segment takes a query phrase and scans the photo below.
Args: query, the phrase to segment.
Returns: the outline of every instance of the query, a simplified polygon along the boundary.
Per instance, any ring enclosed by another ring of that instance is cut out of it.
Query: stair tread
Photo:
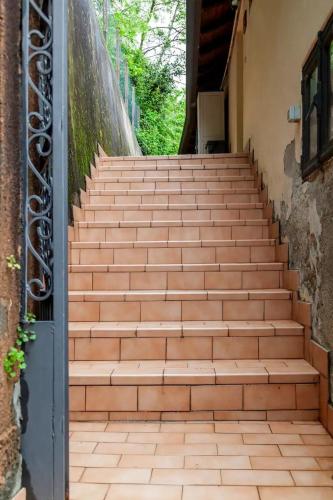
[[[151,160],[164,160],[173,159],[171,160],[189,159],[196,158],[194,159],[219,158],[247,158],[249,157],[248,153],[242,152],[234,152],[232,153],[196,154],[162,155],[152,155],[138,156],[134,155],[120,156],[110,156],[104,153],[101,154],[100,159],[102,161],[106,161],[133,160],[137,161],[144,160],[144,161]]]
[[[79,298],[84,297],[85,301],[93,300],[98,301],[98,300],[105,301],[116,299],[120,301],[150,301],[158,300],[162,301],[185,300],[241,300],[268,300],[273,299],[288,300],[291,298],[292,292],[286,289],[281,288],[275,289],[261,289],[221,290],[217,290],[213,289],[209,290],[140,290],[118,291],[111,291],[107,290],[103,291],[90,290],[68,291],[69,301],[75,301],[75,298]]]
[[[149,329],[161,331],[171,329],[182,331],[188,329],[207,329],[218,330],[222,329],[228,331],[245,331],[249,329],[270,329],[275,334],[282,334],[287,331],[291,330],[298,331],[303,331],[303,325],[293,320],[240,321],[234,321],[230,320],[224,321],[205,321],[170,321],[148,322],[69,322],[69,332],[79,332],[108,331],[130,331],[135,333],[139,330]]]
[[[213,246],[230,247],[255,246],[275,246],[275,239],[231,240],[217,240],[161,240],[157,241],[151,240],[121,241],[122,242],[110,241],[97,242],[89,241],[75,241],[69,242],[71,247],[76,249],[83,248],[97,249],[98,248],[131,248],[143,246],[153,246],[168,247],[182,246],[203,247]]]
[[[212,385],[258,383],[262,384],[273,383],[313,383],[319,381],[319,372],[303,359],[270,359],[268,360],[237,360],[203,361],[193,360],[177,361],[70,361],[69,366],[70,385],[176,385],[180,384],[197,385]]]
[[[87,194],[96,196],[97,195],[104,196],[116,194],[115,195],[123,194],[128,195],[160,195],[175,194],[179,195],[208,194],[228,194],[226,195],[235,194],[259,194],[259,188],[214,188],[168,188],[150,189],[152,188],[142,189],[135,188],[129,189],[112,189],[108,188],[103,190],[101,189],[87,189]]]
[[[123,171],[138,170],[142,171],[185,170],[199,170],[203,171],[207,170],[224,169],[226,170],[231,169],[233,170],[238,169],[249,169],[251,168],[249,164],[241,163],[234,164],[220,163],[205,163],[201,164],[191,163],[186,164],[184,163],[177,164],[153,165],[142,165],[138,164],[130,165],[124,165],[120,164],[118,165],[113,164],[113,165],[100,166],[97,168],[97,172],[112,171]]]
[[[123,176],[119,175],[119,176],[96,177],[90,178],[91,182],[102,182],[106,183],[111,182],[163,182],[213,182],[227,182],[250,181],[254,182],[254,175],[219,175],[215,174],[209,175],[193,175],[175,176],[171,175],[159,176],[151,176],[141,174],[143,175]]]
[[[258,203],[255,202],[251,203],[178,203],[174,204],[170,203],[143,203],[123,204],[111,203],[99,204],[95,203],[91,204],[82,204],[82,210],[124,210],[131,209],[143,210],[170,209],[193,210],[197,209],[208,210],[216,210],[220,209],[229,210],[263,209],[263,203]]]
[[[92,264],[88,265],[84,264],[68,265],[69,272],[124,272],[129,271],[154,272],[159,271],[172,272],[176,271],[189,272],[204,271],[208,272],[229,271],[247,271],[270,270],[283,270],[284,266],[283,263],[275,262],[269,263],[242,263],[212,264],[208,263],[198,264],[134,264],[110,264],[106,265],[100,264]]]
[[[144,221],[140,220],[136,221],[111,221],[97,222],[93,221],[89,222],[84,221],[76,222],[74,223],[80,228],[103,228],[107,227],[116,228],[141,227],[191,227],[195,226],[206,227],[254,226],[268,226],[269,222],[269,219],[244,219],[222,220],[211,219],[207,220],[201,220],[195,219],[193,220],[152,220]]]

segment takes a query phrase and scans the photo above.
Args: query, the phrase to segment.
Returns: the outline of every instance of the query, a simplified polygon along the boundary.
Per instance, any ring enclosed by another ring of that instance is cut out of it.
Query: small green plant
[[[21,325],[18,325],[17,330],[17,338],[14,346],[10,348],[3,362],[3,366],[8,378],[11,379],[15,379],[18,375],[20,370],[24,370],[27,366],[25,357],[25,353],[23,349],[24,344],[28,342],[36,340],[36,333],[29,327],[36,322],[36,317],[32,312],[28,312],[25,316]]]
[[[17,376],[19,371],[26,368],[25,355],[24,351],[21,348],[11,347],[8,352],[5,358],[3,363],[4,369],[9,379],[13,379]]]
[[[6,257],[7,265],[8,268],[13,271],[22,269],[21,268],[21,266],[17,261],[14,255],[11,255]]]

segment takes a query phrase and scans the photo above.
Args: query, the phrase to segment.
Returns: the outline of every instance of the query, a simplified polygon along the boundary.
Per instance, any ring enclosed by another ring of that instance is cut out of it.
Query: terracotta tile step
[[[91,183],[95,184],[104,183],[116,183],[118,178],[120,182],[144,183],[143,182],[155,183],[164,181],[173,182],[194,182],[219,183],[209,187],[228,188],[256,188],[255,178],[250,172],[244,171],[243,175],[234,173],[234,171],[217,170],[199,171],[191,170],[169,171],[171,172],[161,171],[129,171],[125,170],[102,172],[98,175],[92,176],[88,188],[92,187]],[[99,186],[94,189],[101,189]]]
[[[161,167],[166,166],[170,167],[175,166],[198,166],[202,168],[208,167],[211,165],[222,165],[228,168],[232,168],[236,166],[245,167],[245,166],[249,168],[249,164],[248,157],[231,158],[199,158],[161,158],[147,159],[146,156],[144,160],[140,159],[133,159],[128,157],[121,160],[118,160],[112,157],[107,158],[101,157],[97,159],[97,168],[130,166],[133,167],[137,166],[152,167]]]
[[[196,164],[193,162],[187,164],[183,163],[171,164],[172,163],[158,164],[144,164],[141,162],[137,164],[129,164],[124,162],[119,164],[99,165],[95,171],[98,173],[114,171],[125,171],[123,170],[134,171],[138,170],[141,171],[160,171],[199,170],[197,171],[215,170],[215,169],[235,172],[240,173],[243,171],[251,171],[251,168],[249,164],[225,164],[221,163],[205,164]]]
[[[139,183],[153,182],[158,184],[159,186],[161,182],[175,182],[183,187],[190,187],[183,184],[184,183],[194,183],[195,188],[200,187],[196,184],[199,182],[205,184],[207,188],[214,187],[224,188],[226,186],[210,186],[209,182],[246,181],[255,180],[254,174],[250,174],[234,175],[229,171],[224,175],[213,173],[215,171],[206,171],[203,176],[200,171],[196,171],[192,174],[188,171],[173,171],[169,172],[167,171],[161,172],[153,171],[144,173],[144,171],[141,173],[137,171],[133,171],[133,173],[128,173],[125,177],[120,174],[114,175],[111,178],[106,176],[105,181],[109,183],[127,183],[132,182],[137,183],[139,178]],[[97,180],[95,178],[94,182],[102,182],[103,176]],[[91,184],[92,180],[89,176],[88,179]],[[243,186],[244,189],[247,186]]]
[[[129,272],[148,272],[218,272],[218,271],[222,272],[263,271],[282,271],[284,268],[284,264],[277,262],[271,262],[269,263],[251,263],[203,264],[164,264],[156,265],[150,264],[134,265],[128,264],[118,265],[114,264],[108,265],[99,264],[83,265],[69,265],[68,267],[69,273],[99,273],[114,272],[118,273]]]
[[[301,365],[282,366],[284,371],[290,369],[290,373],[283,383],[274,382],[275,377],[279,375],[279,370],[263,366],[244,368],[231,367],[219,362],[201,367],[174,367],[166,365],[149,367],[131,366],[125,363],[103,363],[97,367],[95,363],[87,363],[87,368],[80,363],[70,364],[70,412],[125,412],[161,412],[183,412],[178,418],[186,419],[185,412],[261,412],[278,411],[282,413],[308,411],[317,412],[319,405],[319,384],[312,381],[317,379],[318,375],[312,368]],[[300,379],[308,381],[299,383]]]
[[[242,219],[246,220],[263,219],[263,207],[261,203],[255,203],[242,206],[240,204],[228,205],[221,203],[183,203],[172,204],[156,203],[124,203],[117,203],[82,205],[81,213],[87,213],[102,212],[107,217],[114,217],[111,220],[123,220],[124,215],[132,210],[138,215],[136,219],[132,213],[132,220],[140,220],[141,215],[137,212],[147,211],[150,219],[159,220],[164,220],[167,215],[169,220],[181,220],[182,217],[188,220],[198,219],[209,220],[229,219],[233,220]],[[116,215],[120,214],[122,218],[116,219]],[[116,214],[112,214],[116,210]]]
[[[270,235],[268,219],[257,219],[253,220],[238,219],[234,220],[177,220],[171,221],[165,220],[147,221],[143,220],[131,221],[79,222],[74,222],[74,237],[76,241],[88,242],[133,241],[200,240],[252,240],[268,239]]]
[[[145,200],[141,202],[141,198],[146,198],[140,196],[136,197],[120,196],[115,198],[115,203],[109,203],[99,204],[95,203],[91,204],[82,204],[82,210],[92,210],[96,211],[101,210],[106,210],[110,211],[115,210],[163,210],[206,210],[209,214],[211,210],[234,210],[251,211],[257,209],[263,209],[264,205],[261,203],[220,203],[219,201],[215,202],[186,203],[178,202],[175,203],[161,202],[155,197],[150,197],[146,204]]]
[[[201,177],[221,176],[230,177],[236,177],[253,176],[252,170],[248,167],[237,168],[239,167],[227,168],[225,166],[213,165],[208,168],[203,169],[202,167],[190,166],[185,168],[173,167],[170,168],[166,167],[126,167],[114,167],[102,169],[99,168],[91,172],[91,177],[93,180],[101,178],[126,177],[136,177],[140,176],[147,177],[167,177],[165,176],[184,177],[192,176]]]
[[[202,187],[204,188],[196,187],[189,188],[180,186],[180,183],[175,183],[175,187],[172,183],[165,183],[165,185],[158,187],[153,186],[151,187],[145,186],[145,189],[140,189],[135,186],[131,188],[115,183],[115,187],[103,190],[97,189],[87,189],[87,197],[99,196],[102,198],[114,195],[127,195],[131,196],[144,195],[190,195],[240,195],[246,194],[253,195],[259,195],[259,189],[255,188],[223,189]],[[232,201],[225,201],[227,203]]]
[[[213,301],[218,300],[222,301],[229,300],[239,301],[258,300],[288,300],[292,298],[292,294],[289,290],[279,289],[258,289],[248,290],[250,289],[236,290],[231,289],[223,290],[217,290],[213,289],[205,290],[157,290],[113,291],[108,290],[102,291],[93,291],[89,290],[71,291],[68,293],[69,302],[108,302],[134,302],[138,301],[142,302],[161,301]]]
[[[243,219],[227,220],[223,221],[219,220],[204,220],[204,221],[193,219],[194,220],[178,221],[180,220],[170,221],[159,220],[151,221],[115,221],[95,222],[83,221],[74,224],[74,227],[85,228],[139,228],[162,227],[193,227],[197,226],[202,227],[221,227],[244,226],[269,226],[269,219],[255,219],[251,220]]]
[[[275,247],[276,243],[274,239],[266,239],[234,240],[201,240],[198,239],[194,240],[174,240],[156,241],[150,240],[144,241],[118,241],[96,242],[92,242],[72,241],[68,243],[71,249],[98,249],[121,248],[152,248],[157,247],[162,248],[173,247],[190,247],[194,248],[201,247],[225,247],[229,248],[242,247]]]
[[[273,361],[269,360],[256,361],[247,367],[243,360],[211,361],[199,362],[195,360],[181,361],[156,361],[152,362],[146,361],[69,361],[69,382],[70,386],[95,385],[131,386],[148,385],[224,385],[247,384],[316,384],[319,380],[319,372],[304,360],[300,359],[282,359]],[[311,409],[316,409],[317,405],[313,405]]]
[[[173,188],[210,189],[258,189],[254,184],[254,176],[221,176],[215,175],[205,176],[191,175],[181,176],[145,176],[137,174],[135,175],[120,177],[104,178],[92,179],[88,177],[86,179],[88,188],[97,190],[112,189],[166,189]]]
[[[269,321],[179,321],[145,322],[69,322],[69,338],[159,338],[174,337],[178,338],[193,337],[270,337],[265,343],[272,342],[272,337],[277,337],[281,340],[275,341],[282,343],[284,338],[290,336],[303,336],[304,327],[295,321],[289,320],[273,320]],[[289,355],[281,356],[280,357],[289,357]],[[264,357],[268,357],[267,351]]]
[[[217,240],[165,241],[118,241],[92,242],[82,241],[70,243],[69,259],[71,264],[129,265],[174,265],[176,272],[181,265],[197,265],[206,264],[217,265],[225,263],[258,263],[273,262],[276,256],[275,241],[267,239],[257,240]],[[179,228],[169,229],[169,235],[179,237]],[[189,228],[196,230],[199,237],[199,230],[195,228]],[[138,270],[142,270],[141,266]]]
[[[276,321],[272,320],[267,322],[215,321],[201,322],[197,321],[171,322],[123,322],[119,323],[95,322],[80,322],[70,323],[69,336],[69,359],[74,360],[94,361],[127,360],[219,360],[229,360],[238,359],[249,360],[247,366],[251,366],[252,360],[265,359],[273,360],[282,358],[291,359],[304,358],[304,348],[303,327],[291,321]]]
[[[177,189],[163,189],[158,190],[141,188],[143,189],[117,189],[95,190],[88,190],[86,194],[81,197],[82,203],[96,204],[114,203],[115,197],[122,196],[127,196],[129,201],[139,196],[144,200],[163,198],[163,203],[165,199],[168,204],[172,198],[178,197],[178,201],[187,200],[189,199],[191,203],[198,203],[204,200],[214,203],[217,198],[220,203],[259,203],[260,196],[257,189],[230,190],[216,189],[189,189],[185,190]],[[233,191],[244,191],[238,193]]]
[[[204,205],[161,205],[157,204],[133,205],[119,205],[118,204],[105,206],[101,205],[85,205],[81,210],[74,213],[74,222],[84,221],[89,222],[104,222],[115,221],[119,222],[128,221],[146,221],[163,220],[165,224],[169,220],[172,224],[175,220],[180,221],[194,220],[202,221],[217,220],[221,221],[236,220],[263,220],[264,216],[264,212],[262,208],[242,209],[218,208],[222,205],[212,205],[211,208],[204,208]]]
[[[179,269],[174,270],[172,265],[161,266],[159,270],[153,270],[155,266],[148,265],[144,266],[144,272],[137,271],[135,265],[126,270],[126,265],[120,268],[116,265],[117,271],[113,274],[112,269],[113,265],[107,266],[100,265],[94,266],[70,266],[69,273],[69,290],[165,290],[172,289],[177,290],[236,289],[275,289],[283,285],[283,264],[276,263],[269,266],[261,264],[262,269],[258,269],[258,264],[242,264],[231,266],[220,264],[215,264],[218,269],[221,265],[222,270],[210,270],[209,265],[206,271],[204,265],[183,265],[178,265]]]
[[[251,329],[248,330],[251,335],[246,337],[233,335],[226,337],[228,331],[208,329],[185,328],[182,333],[186,332],[184,337],[173,337],[167,334],[174,334],[174,329],[166,328],[163,337],[161,330],[157,330],[158,336],[151,336],[157,331],[150,328],[140,328],[136,333],[145,335],[140,337],[113,336],[76,337],[69,339],[69,359],[77,361],[128,361],[185,360],[209,361],[216,360],[229,360],[238,359],[249,360],[249,365],[253,360],[264,359],[269,359],[273,360],[281,358],[292,359],[299,359],[304,357],[304,339],[302,335],[264,336],[259,335],[270,330]],[[96,329],[96,334],[102,333]],[[224,333],[224,336],[214,334]],[[127,335],[127,331],[122,331],[125,335]],[[234,330],[229,331],[234,334]]]
[[[204,154],[192,154],[170,155],[158,155],[136,156],[106,156],[105,154],[101,154],[98,159],[99,163],[108,162],[122,163],[123,161],[136,162],[151,162],[158,161],[156,162],[171,161],[193,161],[196,163],[200,162],[211,163],[215,161],[219,161],[228,163],[248,161],[249,155],[243,152],[244,153],[226,153]]]
[[[278,420],[282,423],[295,420],[309,423],[311,425],[319,420],[319,410],[246,410],[203,410],[201,411],[120,411],[70,411],[70,418],[71,422],[92,422],[96,423],[108,420],[114,422],[118,425],[122,422],[136,423],[149,422],[163,422],[168,425],[186,421],[185,422],[189,425],[199,422],[223,421],[226,422],[233,422],[238,419],[243,422],[264,421],[270,421],[274,422]],[[223,454],[235,455],[234,446],[232,446],[227,449],[223,448]],[[207,498],[207,486],[202,493],[202,498]],[[277,489],[275,500],[279,500],[280,489]],[[192,452],[197,453],[202,457],[202,449]],[[257,454],[257,447],[252,451],[248,453]],[[250,450],[246,444],[245,454]],[[180,450],[181,454],[187,453],[185,448],[184,453]],[[193,498],[190,492],[189,500]],[[313,495],[307,498],[313,500]],[[242,453],[241,448],[236,451]],[[95,447],[95,443],[89,443]],[[311,490],[307,486],[306,491]],[[72,386],[71,391],[75,391]],[[318,488],[314,491],[318,492]],[[169,496],[165,497],[169,500]]]
[[[172,265],[179,266],[183,264],[199,265],[203,264],[246,263],[252,262],[259,263],[271,262],[275,260],[275,240],[221,240],[217,239],[209,241],[205,240],[181,241],[121,241],[89,242],[85,241],[77,242],[70,242],[70,264],[87,264],[126,265],[130,264],[137,265]],[[169,234],[174,236],[175,230],[170,229]],[[175,270],[180,269],[176,266]]]
[[[248,290],[219,291],[215,290],[189,291],[172,290],[164,291],[92,292],[94,291],[69,292],[69,321],[201,321],[212,320],[216,321],[225,320],[256,320],[291,319],[292,309],[291,292],[279,289],[279,290]]]

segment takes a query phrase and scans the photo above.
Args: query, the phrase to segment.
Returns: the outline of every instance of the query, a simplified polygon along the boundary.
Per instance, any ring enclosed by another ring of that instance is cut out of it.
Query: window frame
[[[316,43],[302,69],[302,151],[301,166],[303,178],[306,178],[316,170],[319,169],[324,162],[333,156],[333,137],[329,138],[330,94],[330,59],[329,55],[330,45],[333,40],[333,14],[323,30],[319,32]],[[317,112],[317,153],[310,159],[310,115],[315,105]],[[317,93],[312,103],[310,99],[309,93],[310,89],[309,82],[312,74],[316,67],[318,68]]]

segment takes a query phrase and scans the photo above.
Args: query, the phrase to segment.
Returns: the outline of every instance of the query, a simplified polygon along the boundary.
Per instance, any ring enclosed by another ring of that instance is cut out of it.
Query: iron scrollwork
[[[52,80],[53,72],[53,52],[52,0],[28,0],[28,16],[26,85],[26,179],[25,228],[26,232],[26,288],[27,298],[39,302],[52,301],[53,287],[53,170],[52,159],[53,147],[52,138],[53,96]]]

